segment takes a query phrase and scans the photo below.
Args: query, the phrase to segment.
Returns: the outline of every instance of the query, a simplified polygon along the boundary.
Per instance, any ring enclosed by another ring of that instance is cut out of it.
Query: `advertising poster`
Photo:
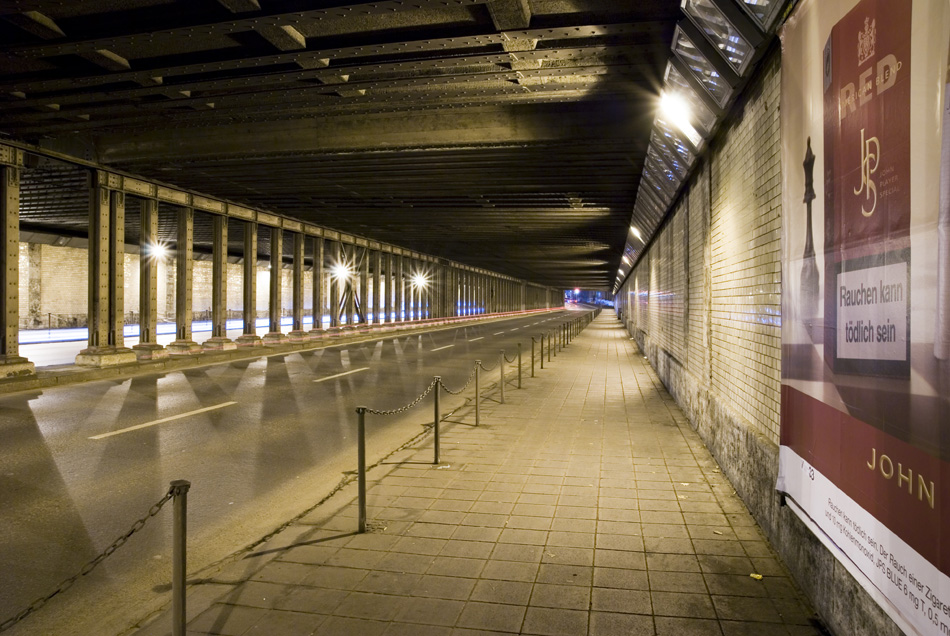
[[[783,262],[782,391],[780,467],[778,485],[796,511],[905,631],[925,635],[950,635],[950,4],[945,0],[802,0],[782,29]]]

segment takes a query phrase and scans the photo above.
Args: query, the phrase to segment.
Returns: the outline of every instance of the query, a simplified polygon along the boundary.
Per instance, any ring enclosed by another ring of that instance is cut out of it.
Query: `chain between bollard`
[[[487,368],[480,362],[482,361],[478,361],[477,363],[483,371],[488,372],[494,371],[496,369],[498,365],[493,366],[489,368]]]
[[[473,369],[465,384],[461,388],[457,390],[452,390],[447,387],[444,383],[440,382],[441,388],[451,395],[459,395],[465,391],[473,381],[475,377],[476,365],[473,365]]]
[[[367,407],[365,407],[365,412],[374,415],[381,415],[385,416],[399,414],[408,411],[423,400],[432,390],[438,383],[434,379],[425,390],[415,400],[404,406],[396,409],[388,410],[378,410]]]
[[[175,490],[174,485],[164,496],[149,509],[146,515],[134,522],[129,530],[118,538],[97,556],[83,566],[76,574],[65,580],[51,593],[35,600],[27,607],[8,619],[0,623],[0,632],[8,630],[41,608],[49,601],[59,594],[69,589],[79,578],[92,572],[99,564],[123,545],[135,534],[143,528],[148,520],[156,515],[174,496]]]

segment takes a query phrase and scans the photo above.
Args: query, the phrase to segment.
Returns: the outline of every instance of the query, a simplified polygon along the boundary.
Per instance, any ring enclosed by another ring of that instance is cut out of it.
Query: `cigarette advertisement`
[[[950,4],[943,0],[802,0],[782,28],[783,287],[781,448],[777,488],[905,632],[925,635],[950,634],[950,98]]]

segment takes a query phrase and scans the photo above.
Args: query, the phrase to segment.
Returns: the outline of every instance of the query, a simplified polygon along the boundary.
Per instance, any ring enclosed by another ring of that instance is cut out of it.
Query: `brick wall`
[[[747,102],[742,105],[742,116],[724,128],[667,221],[628,281],[621,295],[635,294],[640,300],[639,310],[629,317],[629,328],[647,333],[648,343],[674,359],[736,414],[738,418],[776,444],[779,440],[781,289],[781,181],[779,112],[780,67],[777,55],[766,66],[759,81],[746,91]]]
[[[45,328],[51,323],[52,327],[85,326],[88,295],[88,259],[86,250],[41,244],[19,243],[19,328]],[[125,280],[128,284],[128,272]]]
[[[712,361],[711,377],[714,389],[740,415],[776,443],[779,439],[781,294],[781,147],[779,110],[780,82],[779,64],[775,60],[761,83],[748,90],[741,120],[726,129],[710,166],[711,301],[710,306]]]
[[[53,327],[86,326],[88,294],[88,258],[86,249],[41,244],[19,243],[19,324],[21,329],[46,328],[51,321]],[[193,264],[192,306],[195,320],[209,319],[212,293],[212,262],[197,259]],[[172,261],[158,263],[157,310],[159,321],[175,321],[176,264]],[[124,305],[127,322],[137,322],[140,290],[139,254],[126,252],[123,257],[124,275]],[[241,318],[243,309],[243,264],[227,263],[227,309],[229,318]],[[270,271],[266,262],[257,266],[258,283],[256,307],[259,318],[268,315]],[[292,269],[283,269],[281,273],[282,315],[292,316]],[[312,303],[312,273],[304,271],[304,314],[308,316]]]
[[[901,631],[849,573],[789,508],[782,505],[775,488],[778,466],[781,340],[781,180],[779,107],[781,62],[778,51],[764,61],[694,172],[676,208],[616,297],[626,325],[674,398],[678,402],[827,625],[835,634],[877,634],[895,636]],[[676,238],[682,221],[689,243],[681,250]],[[682,326],[670,313],[681,309],[686,324]],[[678,282],[679,272],[685,272],[685,283]],[[676,339],[685,328],[685,338]]]
[[[19,243],[19,299],[20,329],[45,328],[51,319],[53,327],[85,326],[87,317],[88,281],[88,260],[87,250],[53,245]],[[160,321],[174,321],[175,283],[176,268],[174,261],[158,263],[158,276],[157,311]],[[124,272],[124,304],[127,321],[137,321],[140,287],[138,254],[125,253],[123,258]],[[196,314],[211,309],[211,263],[207,261],[194,261],[194,273],[193,308]],[[229,315],[239,318],[243,303],[242,287],[243,275],[241,264],[228,264],[228,303]],[[267,291],[264,287],[262,309],[266,309]],[[266,265],[262,270],[266,281]]]

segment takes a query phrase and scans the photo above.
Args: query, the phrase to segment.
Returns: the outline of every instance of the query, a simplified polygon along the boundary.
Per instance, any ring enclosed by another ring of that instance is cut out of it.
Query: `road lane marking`
[[[369,369],[369,367],[362,367],[364,368],[359,368],[318,379],[313,380],[314,383],[317,383],[326,381],[341,377],[360,372],[364,371]]]
[[[149,422],[102,434],[89,437],[88,439],[98,440],[125,433],[149,427],[163,423],[218,409],[237,404],[233,401],[229,401],[224,403],[199,409]]]
[[[471,339],[467,342],[472,342],[483,339],[485,337],[476,337],[478,338]]]
[[[434,352],[453,347],[455,346],[451,344],[449,345],[448,345],[436,348],[431,350],[433,352]]]
[[[501,335],[505,332],[503,330],[502,332],[498,332],[493,334],[494,336]]]
[[[520,328],[515,328],[508,331],[512,332],[517,330]]]

